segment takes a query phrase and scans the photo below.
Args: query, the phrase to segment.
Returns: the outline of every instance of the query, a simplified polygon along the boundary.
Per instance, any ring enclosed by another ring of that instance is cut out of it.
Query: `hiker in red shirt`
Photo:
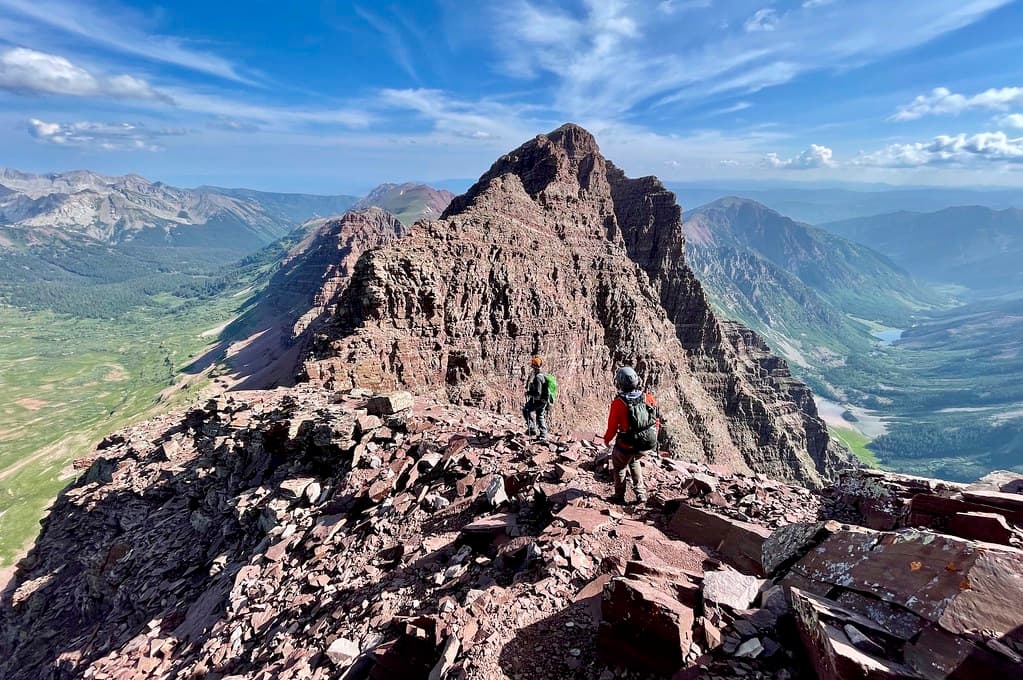
[[[635,495],[639,503],[645,503],[647,499],[640,458],[646,452],[656,450],[660,422],[654,397],[642,389],[639,377],[633,368],[627,366],[617,369],[614,381],[618,394],[611,403],[607,429],[603,437],[605,444],[609,445],[615,441],[611,456],[613,468],[615,490],[614,503],[625,503],[626,474],[631,475]]]

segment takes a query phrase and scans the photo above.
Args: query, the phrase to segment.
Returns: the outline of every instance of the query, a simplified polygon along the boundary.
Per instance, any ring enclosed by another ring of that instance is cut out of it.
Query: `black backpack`
[[[633,400],[620,395],[619,398],[627,405],[628,425],[628,432],[619,433],[618,438],[627,446],[636,451],[650,451],[656,449],[658,440],[657,423],[657,409],[646,401],[646,394],[642,393]]]

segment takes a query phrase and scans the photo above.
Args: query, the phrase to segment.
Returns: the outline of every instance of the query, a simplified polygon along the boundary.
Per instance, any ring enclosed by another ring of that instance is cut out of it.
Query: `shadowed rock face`
[[[393,216],[380,208],[371,208],[349,211],[340,217],[326,220],[309,231],[305,238],[291,249],[254,305],[228,328],[227,339],[209,350],[194,366],[197,370],[226,357],[232,370],[220,381],[234,389],[264,389],[295,384],[308,344],[314,337],[321,322],[335,313],[334,307],[349,281],[356,263],[364,252],[402,237],[409,230]]]
[[[499,159],[467,193],[453,200],[440,221],[418,223],[406,239],[367,254],[357,265],[348,290],[341,297],[333,323],[305,365],[310,380],[333,387],[405,388],[511,414],[520,408],[524,368],[533,354],[542,354],[558,377],[563,397],[554,410],[554,426],[563,430],[602,430],[615,366],[634,364],[663,405],[668,421],[668,448],[677,454],[819,486],[833,463],[824,424],[818,418],[808,391],[749,329],[716,318],[686,261],[680,208],[656,178],[629,179],[601,155],[593,136],[578,126],[570,125],[540,136]]]
[[[281,301],[290,313],[301,312],[294,329],[294,336],[298,336],[320,315],[331,312],[331,305],[335,304],[347,283],[358,260],[365,251],[388,243],[406,234],[408,229],[391,214],[380,208],[370,207],[351,211],[336,219],[328,221],[309,234],[286,259],[270,284],[269,289],[274,292],[268,301],[277,307]]]

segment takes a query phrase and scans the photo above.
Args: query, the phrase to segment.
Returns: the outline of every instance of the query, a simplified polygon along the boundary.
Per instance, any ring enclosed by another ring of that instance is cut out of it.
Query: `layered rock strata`
[[[405,235],[408,229],[392,215],[379,208],[369,208],[348,212],[338,218],[322,221],[291,249],[258,298],[256,304],[228,329],[228,335],[234,339],[210,351],[209,356],[215,359],[225,356],[231,371],[226,382],[240,389],[257,389],[294,384],[302,369],[302,361],[323,320],[335,316],[337,301],[347,286],[357,261],[368,250],[387,244]]]
[[[610,377],[617,364],[633,364],[661,401],[668,421],[666,449],[687,459],[717,462],[819,487],[838,463],[808,392],[751,331],[716,318],[685,259],[680,208],[656,178],[628,179],[601,155],[592,135],[577,126],[568,125],[533,140],[500,159],[465,195],[454,199],[440,221],[420,222],[405,240],[369,253],[358,262],[350,285],[340,300],[332,326],[305,366],[311,381],[333,387],[404,388],[510,414],[520,409],[524,368],[533,354],[543,354],[560,381],[563,398],[554,411],[554,426],[564,431],[601,429],[612,392]]]

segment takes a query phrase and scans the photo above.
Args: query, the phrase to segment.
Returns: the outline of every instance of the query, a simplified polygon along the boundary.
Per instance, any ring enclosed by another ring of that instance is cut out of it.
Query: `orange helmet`
[[[534,356],[531,361],[531,366],[537,367],[541,367],[543,365],[543,361],[542,357]]]

